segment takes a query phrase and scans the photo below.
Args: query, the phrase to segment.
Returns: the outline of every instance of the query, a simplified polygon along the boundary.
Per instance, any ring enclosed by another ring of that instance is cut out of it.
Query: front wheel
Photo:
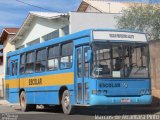
[[[62,108],[64,113],[70,115],[68,114],[73,114],[74,110],[73,106],[71,105],[70,94],[68,90],[66,90],[63,92],[62,101],[61,99]]]

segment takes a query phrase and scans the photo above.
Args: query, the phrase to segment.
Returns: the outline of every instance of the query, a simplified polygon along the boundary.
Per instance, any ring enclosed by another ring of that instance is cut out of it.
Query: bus
[[[21,108],[23,111],[27,111],[35,109],[37,105],[49,105],[55,107],[61,108],[65,114],[71,114],[74,112],[75,106],[79,106],[124,105],[146,105],[151,104],[152,100],[151,91],[151,86],[149,56],[149,46],[145,35],[146,34],[134,31],[110,29],[88,29],[62,37],[53,39],[48,41],[7,53],[5,80],[6,98],[10,103],[20,103]]]

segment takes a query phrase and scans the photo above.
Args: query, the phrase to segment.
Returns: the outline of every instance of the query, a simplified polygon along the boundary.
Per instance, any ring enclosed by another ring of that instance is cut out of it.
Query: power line
[[[18,0],[14,0],[16,1],[27,5],[30,6],[34,7],[45,10],[46,11],[54,12],[58,12],[60,11],[55,11],[48,9],[35,5],[25,2]]]

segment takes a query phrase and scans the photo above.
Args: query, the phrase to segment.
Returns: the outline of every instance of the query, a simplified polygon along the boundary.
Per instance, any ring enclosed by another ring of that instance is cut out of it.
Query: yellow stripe
[[[14,79],[12,80],[7,80],[5,81],[6,87],[7,88],[18,88],[19,86],[19,80],[18,79]]]
[[[9,88],[16,88],[21,87],[19,88],[32,87],[48,86],[61,85],[74,84],[74,73],[65,73],[61,74],[57,74],[44,76],[39,76],[27,78],[20,78],[20,82],[18,79],[8,80],[6,80],[6,87]],[[40,79],[41,82],[39,83],[37,83]],[[32,81],[34,81],[34,83],[32,84],[31,80]],[[36,81],[36,84],[35,82]]]

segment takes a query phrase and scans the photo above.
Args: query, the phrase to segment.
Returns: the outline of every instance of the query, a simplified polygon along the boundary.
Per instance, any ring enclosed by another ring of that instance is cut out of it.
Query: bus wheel
[[[70,115],[68,114],[73,114],[74,110],[73,106],[71,105],[70,98],[70,94],[68,90],[66,90],[63,92],[62,101],[61,99],[62,108],[64,113]]]
[[[27,104],[26,95],[24,91],[22,91],[20,95],[20,102],[21,110],[25,112],[25,111],[34,110],[36,109],[36,105],[31,105]]]

